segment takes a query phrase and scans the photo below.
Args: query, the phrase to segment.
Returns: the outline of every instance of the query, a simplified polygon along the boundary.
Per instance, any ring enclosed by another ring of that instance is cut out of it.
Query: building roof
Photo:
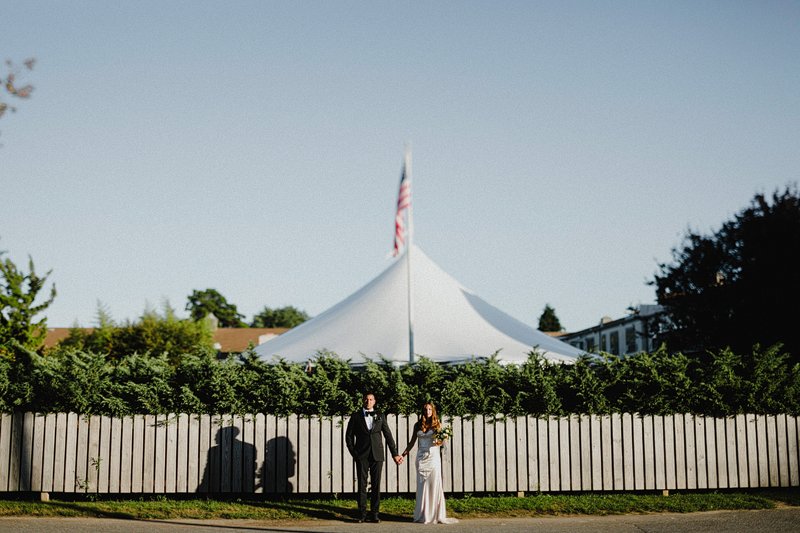
[[[287,331],[290,328],[217,328],[213,333],[214,342],[220,345],[219,350],[226,353],[241,352],[247,349],[250,344],[257,346]]]
[[[615,327],[640,321],[646,321],[657,315],[662,314],[664,310],[663,306],[652,304],[640,305],[635,311],[621,318],[615,319],[608,317],[602,317],[600,323],[577,331],[564,333],[560,336],[566,341],[589,334],[600,332]]]

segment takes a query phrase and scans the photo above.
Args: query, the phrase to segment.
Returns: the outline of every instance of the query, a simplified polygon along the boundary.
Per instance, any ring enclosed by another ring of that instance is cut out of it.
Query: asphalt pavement
[[[0,532],[71,533],[75,532],[110,533],[136,533],[144,531],[148,533],[195,533],[310,532],[346,533],[362,531],[373,533],[396,533],[425,530],[458,532],[515,533],[529,532],[546,533],[662,533],[761,533],[774,532],[787,533],[800,532],[800,508],[785,507],[771,510],[698,512],[682,514],[676,513],[638,514],[603,516],[568,516],[525,518],[488,518],[466,519],[452,525],[422,525],[399,519],[384,520],[379,524],[359,524],[352,522],[324,520],[315,521],[307,520],[272,522],[252,520],[133,520],[102,518],[62,518],[6,517],[0,518]]]

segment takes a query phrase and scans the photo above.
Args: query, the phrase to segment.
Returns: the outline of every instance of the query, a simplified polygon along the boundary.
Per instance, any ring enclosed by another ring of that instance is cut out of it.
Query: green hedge
[[[384,412],[406,414],[416,413],[422,400],[432,399],[446,415],[563,415],[573,413],[637,412],[644,414],[694,413],[720,417],[744,412],[764,414],[800,414],[800,365],[789,366],[789,356],[777,345],[742,355],[726,350],[701,356],[668,353],[665,349],[622,358],[605,354],[597,358],[583,358],[573,365],[552,364],[533,353],[523,365],[503,365],[496,357],[457,365],[441,365],[424,358],[415,364],[396,366],[380,359],[356,367],[330,353],[319,353],[311,365],[260,361],[252,351],[222,360],[203,348],[179,357],[136,355],[118,359],[72,348],[61,348],[42,355],[16,347],[12,358],[0,358],[0,411],[71,412],[120,416],[138,413],[253,413],[321,415],[345,415],[358,408],[360,391],[374,391]]]

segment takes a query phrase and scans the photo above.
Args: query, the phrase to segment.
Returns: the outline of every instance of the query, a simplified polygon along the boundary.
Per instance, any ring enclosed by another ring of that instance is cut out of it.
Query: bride
[[[414,522],[425,523],[455,523],[459,520],[446,517],[446,508],[443,487],[440,448],[444,441],[436,439],[436,435],[441,429],[441,424],[438,418],[435,406],[430,402],[426,402],[422,408],[422,414],[414,427],[411,439],[401,456],[405,457],[413,447],[416,441],[419,441],[416,459],[417,480],[416,501],[414,513]]]

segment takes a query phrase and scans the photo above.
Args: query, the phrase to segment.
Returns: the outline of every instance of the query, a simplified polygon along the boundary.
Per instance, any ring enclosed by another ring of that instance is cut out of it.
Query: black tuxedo
[[[382,413],[375,411],[372,417],[372,429],[369,431],[363,410],[359,410],[350,417],[345,434],[345,441],[348,450],[355,460],[358,482],[358,503],[359,513],[362,518],[366,516],[367,482],[368,474],[371,484],[370,510],[376,518],[380,504],[380,485],[383,464],[385,460],[385,452],[384,437],[393,458],[398,455],[396,444],[389,427]]]

